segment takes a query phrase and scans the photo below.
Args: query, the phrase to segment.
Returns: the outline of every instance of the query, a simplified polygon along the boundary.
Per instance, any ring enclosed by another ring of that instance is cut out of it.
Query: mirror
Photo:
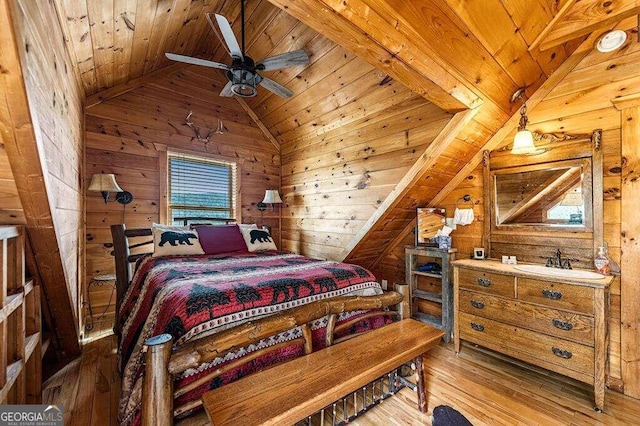
[[[445,209],[437,208],[417,208],[416,225],[416,245],[437,245],[432,240],[436,235],[438,230],[442,229],[442,228],[445,223]]]
[[[539,263],[561,249],[564,256],[579,260],[573,261],[575,267],[590,268],[596,248],[603,245],[603,165],[602,130],[596,130],[588,134],[573,134],[533,133],[537,152],[526,155],[512,155],[510,145],[485,153],[483,161],[484,211],[483,245],[489,258],[516,256],[519,262]]]
[[[535,225],[553,227],[566,227],[573,230],[590,229],[592,221],[591,202],[591,160],[587,158],[503,169],[492,172],[495,207],[495,215],[496,225],[502,226],[523,225]]]

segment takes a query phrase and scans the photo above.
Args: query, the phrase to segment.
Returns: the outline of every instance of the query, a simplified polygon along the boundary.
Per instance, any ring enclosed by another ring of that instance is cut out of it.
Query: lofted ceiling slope
[[[424,0],[405,2],[383,0],[247,0],[247,51],[255,59],[300,48],[309,51],[310,64],[268,73],[268,77],[291,88],[297,95],[286,101],[264,90],[246,102],[282,148],[282,183],[286,204],[283,227],[285,246],[322,257],[345,258],[372,266],[381,256],[380,248],[411,223],[415,207],[436,201],[469,171],[466,167],[519,107],[508,102],[516,88],[524,86],[531,97],[574,52],[586,36],[640,10],[635,1],[557,0],[510,1],[506,0]],[[208,25],[204,12],[219,12],[230,20],[237,36],[240,32],[240,0],[59,0],[59,8],[86,93],[97,102],[114,87],[135,85],[136,79],[174,71],[182,66],[168,63],[164,51],[227,62],[227,54]],[[382,146],[415,136],[411,116],[438,123],[445,117],[456,117],[447,125],[433,125],[428,137],[417,133],[415,145],[407,144],[386,155],[386,162],[394,164],[407,148],[413,150],[397,170],[379,181],[369,160],[370,140]],[[371,123],[393,122],[398,128],[383,138],[357,139],[367,132],[378,132]],[[343,198],[332,204],[327,202],[337,176],[344,179]],[[332,220],[326,217],[343,204],[362,212],[355,219],[349,208]],[[199,73],[222,73],[218,71],[203,69]]]

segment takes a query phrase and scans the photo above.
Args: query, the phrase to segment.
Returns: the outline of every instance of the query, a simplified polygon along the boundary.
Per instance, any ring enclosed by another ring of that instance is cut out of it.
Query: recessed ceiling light
[[[614,30],[605,34],[598,42],[596,46],[597,50],[604,53],[611,52],[621,47],[625,42],[627,38],[626,32],[621,30]]]

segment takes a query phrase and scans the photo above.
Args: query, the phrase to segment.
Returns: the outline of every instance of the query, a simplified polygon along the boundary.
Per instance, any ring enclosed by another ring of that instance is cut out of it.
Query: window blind
[[[236,205],[236,163],[213,160],[180,154],[169,154],[169,207],[172,223],[176,217],[225,218],[234,218]]]

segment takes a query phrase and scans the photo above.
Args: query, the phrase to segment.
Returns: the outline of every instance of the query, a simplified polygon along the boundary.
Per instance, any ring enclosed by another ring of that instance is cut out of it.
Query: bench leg
[[[418,409],[423,413],[427,413],[426,383],[425,382],[423,367],[423,356],[419,354],[414,360],[415,365],[416,369],[416,381],[418,397]]]

